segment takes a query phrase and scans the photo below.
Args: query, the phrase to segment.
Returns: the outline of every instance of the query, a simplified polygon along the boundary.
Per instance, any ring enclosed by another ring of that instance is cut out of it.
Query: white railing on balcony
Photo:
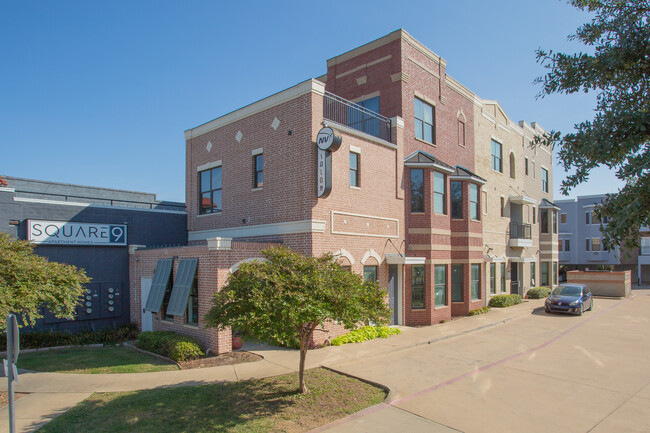
[[[382,139],[391,143],[391,123],[390,119],[360,105],[344,99],[329,92],[325,92],[324,97],[324,104],[323,111],[325,120],[326,119],[357,130]]]

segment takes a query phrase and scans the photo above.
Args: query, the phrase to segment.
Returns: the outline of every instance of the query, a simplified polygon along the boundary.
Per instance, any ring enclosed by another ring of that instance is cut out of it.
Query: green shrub
[[[487,307],[484,307],[476,309],[469,311],[469,315],[472,316],[474,316],[486,313],[490,311],[490,307],[489,306],[485,306]]]
[[[532,299],[541,299],[545,298],[549,296],[552,290],[548,287],[537,287],[535,288],[531,288],[527,293],[527,298]]]
[[[522,299],[520,295],[516,294],[506,294],[504,295],[498,295],[494,296],[490,299],[489,306],[491,307],[495,307],[499,308],[511,306],[522,303]]]
[[[386,338],[391,335],[401,334],[401,330],[397,328],[391,328],[387,326],[376,327],[374,326],[366,326],[361,328],[354,330],[347,334],[334,338],[331,342],[332,345],[337,346],[348,343],[357,343],[377,338]]]
[[[170,331],[148,331],[138,334],[136,342],[136,346],[141,349],[167,357],[175,361],[180,362],[199,358],[204,355],[196,338],[178,334]]]
[[[137,324],[126,324],[115,328],[98,330],[84,330],[76,333],[53,331],[21,332],[20,337],[20,345],[21,349],[27,349],[62,346],[96,344],[116,343],[136,339],[137,331]],[[6,351],[6,334],[0,334],[0,351]]]

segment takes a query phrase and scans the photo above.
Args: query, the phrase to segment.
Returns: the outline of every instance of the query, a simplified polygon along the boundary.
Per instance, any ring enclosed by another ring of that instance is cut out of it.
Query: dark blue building
[[[82,329],[98,329],[112,327],[130,322],[129,293],[129,245],[152,247],[183,245],[187,244],[187,223],[184,203],[159,201],[154,194],[40,181],[4,176],[7,186],[0,182],[0,230],[22,239],[28,239],[36,245],[35,252],[53,261],[70,264],[84,269],[92,281],[87,285],[83,304],[79,306],[76,320],[58,319],[47,312],[33,329],[76,331]]]

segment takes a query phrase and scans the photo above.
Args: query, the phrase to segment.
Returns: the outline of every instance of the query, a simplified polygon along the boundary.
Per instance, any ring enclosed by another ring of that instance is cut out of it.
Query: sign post
[[[8,394],[9,403],[8,407],[9,413],[9,433],[15,433],[15,411],[14,404],[15,400],[14,395],[14,381],[18,381],[18,376],[16,367],[19,351],[19,332],[15,315],[11,314],[6,318],[7,340],[7,359],[4,360],[5,373],[8,380]]]

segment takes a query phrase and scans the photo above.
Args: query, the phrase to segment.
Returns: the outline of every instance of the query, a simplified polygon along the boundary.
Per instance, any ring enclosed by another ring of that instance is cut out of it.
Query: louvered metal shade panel
[[[158,260],[151,287],[145,308],[144,309],[151,312],[156,313],[160,311],[166,289],[170,283],[173,263],[173,259],[161,259]]]
[[[196,272],[198,261],[197,257],[190,259],[181,259],[173,287],[166,314],[176,316],[183,316],[187,307],[187,302]]]

